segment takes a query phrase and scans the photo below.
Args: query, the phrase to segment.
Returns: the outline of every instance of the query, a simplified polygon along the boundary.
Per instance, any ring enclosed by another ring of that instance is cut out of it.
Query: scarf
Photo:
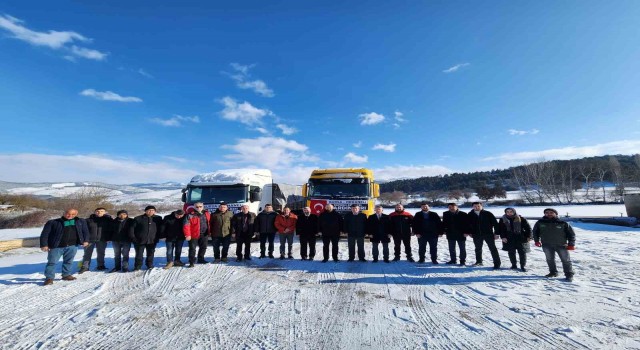
[[[510,227],[511,229],[511,221],[513,225],[512,229],[513,228],[511,232],[515,234],[520,234],[521,232],[521,220],[520,216],[516,213],[513,218],[509,218],[506,214],[502,216],[503,223],[504,223],[507,228],[508,232]]]

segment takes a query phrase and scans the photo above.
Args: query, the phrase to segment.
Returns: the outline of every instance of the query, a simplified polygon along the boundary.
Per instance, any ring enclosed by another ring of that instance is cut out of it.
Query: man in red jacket
[[[280,258],[281,260],[285,259],[285,243],[289,242],[288,243],[288,258],[293,259],[292,251],[293,239],[294,233],[296,228],[297,216],[291,212],[290,207],[285,207],[283,210],[283,214],[277,216],[275,220],[275,226],[280,238]]]
[[[186,239],[189,243],[189,267],[193,267],[196,260],[196,248],[198,246],[197,263],[202,264],[206,264],[205,255],[208,242],[208,237],[211,232],[211,222],[210,213],[204,209],[204,205],[202,202],[194,203],[194,209],[191,209],[189,213],[184,220],[183,231]]]

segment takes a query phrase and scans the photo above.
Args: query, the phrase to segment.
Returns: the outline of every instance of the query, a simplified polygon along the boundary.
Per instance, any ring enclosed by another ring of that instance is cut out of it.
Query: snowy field
[[[73,349],[167,349],[183,348],[236,349],[529,349],[640,349],[640,230],[592,224],[576,224],[577,250],[572,255],[576,274],[574,283],[540,277],[548,272],[542,251],[534,246],[529,257],[529,271],[525,273],[504,269],[495,272],[490,269],[491,258],[485,247],[485,268],[408,263],[404,260],[396,263],[322,262],[314,261],[255,259],[250,262],[198,265],[192,269],[175,267],[169,270],[158,268],[165,263],[163,245],[156,250],[155,269],[130,273],[106,273],[92,271],[79,276],[75,282],[56,281],[52,286],[41,287],[46,254],[34,248],[25,248],[0,254],[0,320],[0,349],[58,348]],[[446,239],[439,241],[440,262],[448,261]],[[474,263],[473,244],[467,241],[468,263]],[[346,241],[340,241],[340,258],[346,260]],[[107,266],[113,267],[112,250],[108,248]],[[506,253],[501,251],[504,267],[509,265]],[[299,257],[299,244],[294,243],[294,256]],[[253,257],[257,256],[258,244],[253,244]],[[366,244],[367,254],[370,260],[371,245]],[[411,244],[417,255],[415,238]],[[83,255],[80,249],[76,261]]]

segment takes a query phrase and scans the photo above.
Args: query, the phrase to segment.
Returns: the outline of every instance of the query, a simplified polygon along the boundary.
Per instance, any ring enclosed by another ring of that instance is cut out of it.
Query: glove
[[[574,249],[575,251],[575,246],[573,245],[568,245],[566,249],[569,250],[573,251]]]
[[[535,243],[536,248],[537,247],[541,247],[542,246],[541,242],[537,241]]]
[[[502,238],[502,243],[507,243],[507,238]]]

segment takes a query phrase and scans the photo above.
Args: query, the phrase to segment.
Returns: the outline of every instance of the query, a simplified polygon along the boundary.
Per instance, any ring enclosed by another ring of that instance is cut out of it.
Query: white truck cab
[[[185,212],[197,202],[203,202],[206,209],[213,213],[219,206],[221,202],[226,203],[231,211],[237,213],[242,205],[248,204],[250,211],[257,214],[263,210],[265,204],[270,203],[274,206],[274,210],[278,210],[291,203],[302,205],[301,186],[283,185],[274,184],[271,171],[267,169],[226,169],[194,176],[186,187],[182,191],[182,197]]]

